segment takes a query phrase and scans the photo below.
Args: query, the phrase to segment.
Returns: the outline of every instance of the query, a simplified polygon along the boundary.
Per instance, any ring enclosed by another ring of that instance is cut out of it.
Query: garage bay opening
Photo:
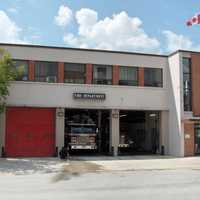
[[[159,148],[160,126],[160,112],[152,111],[120,111],[120,135],[119,154],[123,155],[124,154],[154,154],[159,153],[160,148]]]
[[[65,145],[69,150],[70,155],[71,154],[82,155],[107,154],[109,153],[109,143],[110,139],[109,134],[110,136],[109,129],[109,115],[110,111],[108,110],[103,110],[81,109],[66,109],[65,112]]]

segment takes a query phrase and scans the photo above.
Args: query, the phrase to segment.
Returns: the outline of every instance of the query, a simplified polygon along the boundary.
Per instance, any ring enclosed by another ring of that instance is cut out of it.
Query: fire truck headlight
[[[77,142],[77,138],[75,137],[71,137],[71,141],[72,143],[76,143]]]
[[[89,140],[90,138],[90,143],[95,143],[95,137],[90,137]]]

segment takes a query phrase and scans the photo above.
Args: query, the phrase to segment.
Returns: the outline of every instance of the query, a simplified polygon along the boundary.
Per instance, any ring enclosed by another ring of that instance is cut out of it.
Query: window
[[[22,60],[14,60],[14,64],[16,68],[17,69],[21,68],[22,69],[22,73],[20,73],[20,74],[17,78],[16,80],[19,81],[28,81],[28,61]]]
[[[134,67],[126,67],[122,66],[121,68],[120,66],[120,74],[119,81],[119,85],[128,85],[137,86],[138,84],[138,68]]]
[[[37,61],[39,62],[35,62],[35,81],[42,82],[49,82],[53,83],[57,82],[58,64],[54,62],[43,62]]]
[[[184,93],[184,111],[191,111],[192,109],[192,94],[191,77],[191,59],[189,58],[183,58],[182,65],[183,63],[183,85],[184,89],[183,87]]]
[[[96,65],[94,65],[93,68],[93,83],[96,84],[105,84],[109,85],[112,84],[112,66]]]
[[[162,69],[156,68],[144,68],[144,86],[157,87],[161,87],[163,86]]]
[[[83,64],[67,63],[65,63],[64,68],[64,82],[67,83],[71,83],[84,84],[85,82],[85,65]]]

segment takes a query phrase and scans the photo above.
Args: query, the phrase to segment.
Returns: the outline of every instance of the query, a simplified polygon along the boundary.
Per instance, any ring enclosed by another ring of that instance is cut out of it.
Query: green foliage
[[[10,81],[14,81],[22,72],[22,68],[19,69],[21,70],[16,70],[16,68],[14,62],[11,57],[9,53],[2,49],[0,49],[0,113],[4,111],[6,103],[6,99],[9,94],[9,89]]]

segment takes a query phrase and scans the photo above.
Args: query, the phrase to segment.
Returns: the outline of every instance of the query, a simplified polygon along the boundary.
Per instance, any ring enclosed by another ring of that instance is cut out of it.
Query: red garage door
[[[6,131],[5,146],[6,156],[11,157],[32,157],[53,156],[55,151],[55,109],[30,108],[11,107],[7,108],[6,119]]]

